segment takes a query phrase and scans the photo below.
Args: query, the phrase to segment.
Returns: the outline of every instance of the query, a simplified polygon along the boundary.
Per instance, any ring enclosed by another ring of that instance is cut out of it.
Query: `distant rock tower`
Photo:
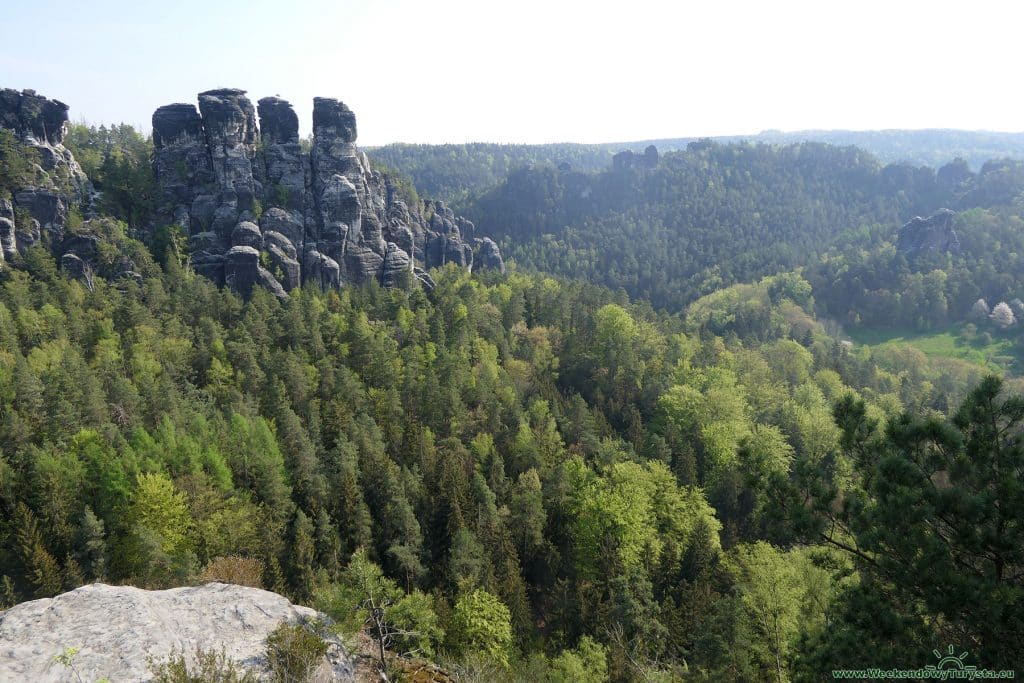
[[[900,228],[897,241],[897,250],[909,256],[938,251],[954,253],[958,253],[960,249],[960,244],[957,234],[952,226],[956,213],[948,209],[941,209],[927,218],[914,217]]]

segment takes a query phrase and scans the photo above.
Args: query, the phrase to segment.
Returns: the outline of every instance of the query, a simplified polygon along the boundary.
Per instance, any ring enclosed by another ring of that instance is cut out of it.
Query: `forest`
[[[884,166],[863,150],[810,143],[778,146],[693,143],[684,151],[664,154],[655,167],[615,168],[596,173],[566,172],[547,165],[522,168],[474,201],[467,214],[501,237],[503,250],[523,268],[589,280],[653,303],[656,308],[679,314],[694,299],[724,287],[796,269],[812,284],[819,314],[849,327],[887,327],[899,322],[923,331],[966,320],[976,301],[1009,302],[1024,295],[1020,254],[1024,252],[1020,197],[1024,187],[1024,165],[1009,159],[989,161],[975,174],[959,159],[937,170],[900,164]],[[916,215],[927,216],[943,207],[957,211],[953,226],[961,244],[958,253],[939,251],[911,254],[896,248],[900,226]]]
[[[933,358],[909,348],[850,344],[841,326],[942,325],[967,318],[977,298],[1000,303],[1022,295],[1021,164],[998,160],[973,173],[962,162],[939,169],[882,165],[866,151],[809,143],[787,146],[698,144],[662,156],[656,166],[586,172],[545,165],[516,170],[470,204],[470,216],[495,234],[515,264],[504,274],[446,266],[432,273],[436,288],[301,287],[282,301],[258,287],[247,301],[199,276],[167,232],[146,233],[151,176],[146,139],[133,130],[77,127],[68,142],[100,192],[108,243],[132,254],[142,281],[96,279],[88,285],[61,272],[45,245],[32,246],[0,278],[0,609],[98,580],[157,588],[221,579],[248,581],[324,611],[349,633],[364,629],[396,658],[425,658],[463,681],[815,681],[831,670],[925,666],[934,650],[956,642],[986,669],[1007,669],[1024,660],[1024,401],[1021,381],[966,361]],[[957,209],[961,252],[909,259],[894,248],[895,226],[943,206]],[[0,137],[0,185],[27,171],[15,143]],[[975,326],[997,331],[988,309]],[[367,615],[368,589],[380,607]]]
[[[475,143],[435,145],[395,143],[367,149],[374,161],[398,170],[410,177],[418,188],[428,195],[460,206],[477,195],[500,183],[511,171],[534,164],[566,165],[573,170],[591,172],[605,170],[610,164],[614,154],[626,150],[640,153],[652,143],[662,152],[685,150],[690,143],[698,142],[701,138],[665,138],[629,142],[586,144],[574,143],[524,144]],[[783,145],[805,142],[818,142],[840,147],[855,146],[871,154],[886,164],[900,163],[938,168],[958,158],[964,159],[972,171],[977,171],[989,160],[999,158],[1024,159],[1024,134],[934,129],[930,130],[891,130],[869,131],[815,130],[788,132],[769,130],[746,136],[718,136],[710,139],[719,144],[756,143]]]

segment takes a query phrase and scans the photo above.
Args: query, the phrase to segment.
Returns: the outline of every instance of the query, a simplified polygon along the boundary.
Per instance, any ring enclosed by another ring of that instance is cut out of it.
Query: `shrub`
[[[267,637],[267,658],[274,681],[281,683],[302,683],[310,677],[327,651],[328,644],[304,625],[283,622]]]
[[[153,683],[256,683],[257,679],[252,671],[241,671],[233,660],[227,657],[224,651],[205,650],[198,646],[192,658],[187,657],[184,653],[173,651],[167,661],[157,664],[151,660],[149,664],[150,671],[153,675]],[[194,660],[194,665],[190,665],[189,659]]]
[[[226,583],[263,589],[262,579],[264,568],[263,562],[255,558],[236,556],[227,556],[225,557],[217,557],[210,561],[201,572],[199,579],[201,583],[216,582]]]

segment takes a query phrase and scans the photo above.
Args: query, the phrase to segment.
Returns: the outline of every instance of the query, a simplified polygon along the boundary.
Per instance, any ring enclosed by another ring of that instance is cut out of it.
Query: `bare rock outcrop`
[[[315,610],[291,604],[285,597],[267,591],[233,585],[215,583],[153,592],[127,586],[87,585],[53,598],[26,602],[0,613],[0,680],[45,683],[75,680],[70,670],[53,660],[69,648],[80,648],[72,662],[82,680],[145,681],[152,679],[149,661],[165,661],[173,652],[191,654],[198,647],[223,652],[238,664],[265,679],[268,674],[265,655],[267,635],[284,621],[313,623],[322,617]],[[320,665],[318,680],[355,681],[353,659],[337,639],[328,636],[329,651]]]
[[[88,180],[71,153],[63,144],[68,122],[68,106],[60,101],[44,97],[31,90],[20,91],[0,88],[0,128],[11,130],[22,144],[34,151],[36,164],[32,178],[19,187],[12,188],[10,199],[0,198],[0,243],[4,260],[45,238],[52,245],[59,244],[63,239],[71,213],[88,201],[92,190]]]
[[[314,98],[312,139],[306,150],[298,135],[298,119],[290,103],[278,97],[262,98],[254,108],[242,90],[220,89],[199,94],[199,105],[173,104],[158,108],[153,117],[156,174],[160,197],[158,224],[178,224],[190,237],[193,264],[199,272],[246,295],[258,283],[280,296],[308,281],[329,288],[374,280],[385,286],[399,286],[417,280],[429,287],[431,281],[416,271],[453,262],[470,269],[478,253],[481,267],[505,269],[496,243],[477,239],[472,223],[457,217],[439,201],[411,207],[400,199],[386,177],[374,169],[357,146],[356,115],[339,99]]]
[[[956,232],[951,225],[956,214],[950,209],[941,209],[927,218],[923,218],[919,216],[914,217],[900,228],[897,241],[897,250],[909,256],[936,251],[958,253],[960,249],[960,243]]]

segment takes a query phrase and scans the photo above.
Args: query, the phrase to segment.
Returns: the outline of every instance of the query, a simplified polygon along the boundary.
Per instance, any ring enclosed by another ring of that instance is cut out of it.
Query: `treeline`
[[[662,153],[686,149],[689,144],[700,139],[690,137],[611,143],[587,144],[565,143],[535,145],[479,143],[437,145],[396,143],[368,149],[370,156],[408,175],[427,196],[461,205],[500,184],[511,171],[534,164],[567,164],[575,171],[594,172],[607,170],[614,154],[626,150],[640,153],[651,143]],[[958,158],[962,159],[976,172],[989,160],[999,158],[1024,159],[1024,134],[934,129],[936,130],[832,131],[768,131],[746,136],[718,136],[710,139],[719,144],[759,143],[781,145],[814,142],[842,147],[857,146],[887,164],[906,164],[938,168]]]
[[[685,325],[591,285],[522,274],[473,276],[454,268],[437,273],[436,291],[302,289],[283,303],[259,289],[248,303],[179,267],[175,258],[139,283],[96,279],[91,289],[59,275],[48,253],[32,247],[21,269],[3,270],[0,303],[0,569],[4,603],[50,595],[94,579],[159,588],[203,579],[237,555],[257,561],[256,581],[340,617],[365,614],[365,585],[388,599],[383,630],[370,629],[396,649],[438,657],[452,670],[540,680],[762,680],[824,667],[835,638],[858,638],[854,599],[894,600],[883,582],[894,580],[846,550],[850,537],[816,533],[821,516],[779,521],[770,514],[795,485],[813,485],[816,500],[834,491],[872,496],[865,462],[832,417],[832,401],[847,400],[864,422],[902,414],[941,416],[979,379],[970,366],[932,366],[920,357],[901,358],[895,371],[865,349],[852,352],[813,322],[809,284],[794,274],[730,289],[696,302]],[[1020,653],[1016,621],[983,623],[954,612],[963,602],[932,603],[921,597],[884,603],[914,627],[892,633],[886,657],[917,656],[944,641],[947,618],[995,658]],[[980,558],[970,597],[987,608],[1019,594],[1019,575],[1010,573],[995,587]],[[879,431],[864,427],[853,436],[874,439]],[[850,521],[848,534],[869,533]]]
[[[929,169],[883,168],[865,151],[809,143],[782,148],[765,145],[723,145],[703,141],[677,153],[664,154],[656,169],[636,168],[610,170],[596,174],[561,172],[550,166],[514,171],[503,184],[477,201],[468,216],[501,238],[503,253],[520,264],[543,271],[585,278],[649,301],[657,307],[678,312],[696,298],[720,288],[811,263],[849,229],[876,223],[899,224],[905,216],[926,213],[945,199]]]
[[[501,183],[512,170],[539,163],[565,164],[576,170],[592,172],[603,170],[610,166],[612,157],[621,147],[615,144],[593,145],[565,143],[535,145],[478,143],[434,145],[396,143],[366,150],[371,160],[395,169],[411,178],[414,184],[425,197],[439,199],[461,208],[476,195]]]

